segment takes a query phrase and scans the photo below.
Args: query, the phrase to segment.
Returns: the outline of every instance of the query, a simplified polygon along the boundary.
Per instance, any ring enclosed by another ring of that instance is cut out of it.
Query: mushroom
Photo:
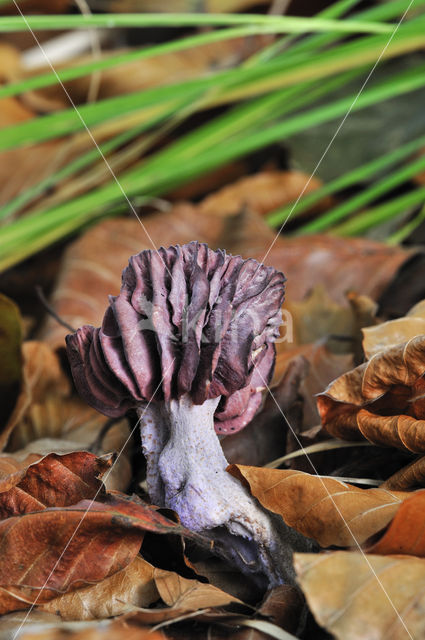
[[[262,392],[271,379],[275,358],[274,342],[279,333],[285,278],[282,274],[251,259],[246,260],[209,249],[204,243],[192,242],[186,245],[144,251],[132,257],[123,273],[120,295],[111,298],[100,329],[85,325],[67,337],[67,351],[77,390],[89,404],[110,417],[118,417],[135,408],[139,416],[143,451],[147,462],[147,485],[152,503],[175,510],[186,528],[212,536],[218,552],[229,558],[245,572],[264,575],[271,586],[285,581],[290,551],[284,549],[272,515],[264,510],[239,481],[225,471],[228,465],[217,435],[237,432],[251,420],[261,405]]]

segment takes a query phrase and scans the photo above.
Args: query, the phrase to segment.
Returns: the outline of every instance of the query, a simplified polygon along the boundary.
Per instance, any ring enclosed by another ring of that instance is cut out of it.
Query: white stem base
[[[214,429],[213,417],[220,398],[208,400],[202,405],[194,405],[188,395],[179,399],[149,409],[141,420],[143,450],[147,460],[147,483],[152,501],[159,506],[170,508],[177,512],[183,525],[194,531],[205,532],[224,527],[231,535],[225,542],[231,545],[230,538],[236,536],[243,539],[243,544],[237,545],[231,554],[244,571],[264,573],[272,585],[283,581],[278,558],[281,554],[271,516],[261,508],[240,482],[226,472],[227,462]]]

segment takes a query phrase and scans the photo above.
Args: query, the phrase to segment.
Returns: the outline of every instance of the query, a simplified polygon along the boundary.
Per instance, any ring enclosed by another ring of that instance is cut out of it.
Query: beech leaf
[[[106,618],[121,615],[137,607],[147,607],[160,598],[154,580],[154,567],[140,556],[136,556],[132,562],[124,569],[94,585],[70,592],[55,598],[42,606],[44,611],[60,614],[61,618],[65,620],[89,620]]]
[[[284,470],[233,465],[227,470],[247,485],[252,493],[265,508],[279,514],[289,526],[293,527],[305,536],[315,539],[322,547],[337,546],[350,546],[363,543],[371,536],[384,528],[391,520],[409,493],[393,492],[381,488],[362,489],[330,477],[320,477],[294,470]]]
[[[338,640],[363,640],[368,637],[377,640],[410,640],[414,638],[423,638],[425,634],[425,593],[423,587],[425,576],[425,559],[406,556],[382,556],[369,554],[365,556],[359,553],[339,551],[334,553],[312,554],[295,554],[294,561],[297,576],[310,608],[319,624],[332,634]]]
[[[336,437],[352,440],[365,438],[376,445],[389,446],[418,453],[425,452],[425,379],[425,335],[413,338],[406,343],[390,347],[378,353],[368,362],[345,374],[330,384],[326,390],[318,396],[317,401],[323,427],[325,431]]]

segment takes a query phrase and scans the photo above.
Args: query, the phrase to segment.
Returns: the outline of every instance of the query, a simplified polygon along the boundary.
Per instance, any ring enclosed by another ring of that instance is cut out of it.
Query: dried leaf
[[[408,493],[394,492],[378,488],[364,490],[332,478],[314,476],[298,471],[238,466],[233,464],[228,470],[233,475],[247,484],[251,492],[264,507],[280,515],[289,526],[293,527],[306,536],[314,539],[323,547],[360,545],[371,536],[381,530],[389,523]]]
[[[2,613],[28,607],[35,599],[42,604],[56,597],[58,593],[99,581],[114,574],[132,561],[138,552],[145,531],[182,534],[184,529],[141,502],[135,502],[121,494],[107,495],[99,477],[111,466],[111,460],[104,460],[84,451],[63,456],[49,455],[27,467],[2,478],[0,484],[0,543],[4,551],[0,563],[0,609]],[[203,541],[198,535],[186,532],[188,536]]]
[[[400,269],[414,254],[399,247],[392,247],[364,238],[346,238],[327,235],[316,235],[293,237],[276,236],[259,217],[252,221],[252,215],[244,215],[238,217],[237,224],[226,228],[222,235],[221,244],[232,253],[239,253],[244,257],[253,257],[284,272],[287,277],[287,300],[292,301],[303,300],[308,293],[317,286],[323,286],[335,302],[346,305],[346,295],[348,291],[355,291],[376,300],[385,292]],[[244,225],[249,225],[245,234]]]
[[[13,610],[26,608],[37,598],[39,605],[47,602],[63,592],[85,586],[89,583],[100,581],[128,565],[137,554],[145,531],[184,534],[201,541],[203,539],[165,518],[146,505],[116,495],[112,497],[104,497],[102,501],[84,500],[75,505],[61,508],[51,508],[5,519],[0,524],[0,541],[5,552],[0,567],[0,612],[5,613]]]
[[[363,640],[368,637],[377,640],[405,640],[425,637],[425,594],[423,588],[425,577],[425,560],[406,556],[381,556],[340,551],[326,554],[295,554],[295,566],[299,581],[312,611],[318,623],[339,640]]]
[[[234,66],[259,49],[265,40],[262,35],[256,35],[249,39],[239,38],[198,46],[194,56],[192,48],[113,66],[102,70],[100,77],[97,98],[104,99],[147,89],[199,77],[203,74]],[[21,100],[34,111],[53,111],[69,107],[69,98],[60,85],[56,85],[23,94]],[[84,104],[89,93],[91,76],[87,75],[64,83],[67,92],[75,104]],[[72,66],[91,62],[91,57],[87,55],[71,59]],[[129,50],[114,48],[113,55],[125,54]],[[69,67],[69,63],[55,65],[57,70]],[[106,58],[110,56],[110,52],[104,52],[101,57]],[[22,74],[22,77],[31,76],[31,72]]]
[[[415,556],[425,557],[425,490],[421,490],[414,493],[403,502],[389,526],[382,536],[367,549],[368,553],[379,554],[403,554]]]
[[[95,627],[90,623],[86,623],[81,630],[82,623],[63,623],[57,626],[46,629],[37,630],[37,627],[19,636],[19,640],[165,640],[162,634],[153,632],[149,629],[143,629],[138,626],[131,627],[124,621],[118,620],[116,621],[103,621],[101,627],[98,622]]]
[[[210,584],[206,584],[198,581],[184,578],[175,573],[158,569],[156,569],[154,573],[155,584],[162,599],[168,606],[183,612],[195,611],[200,609],[224,606],[233,602],[241,603],[238,599]]]
[[[23,419],[32,403],[38,403],[46,395],[54,389],[56,393],[62,397],[69,393],[69,382],[61,371],[59,361],[56,355],[42,342],[25,342],[22,346],[23,363],[21,392],[18,398],[14,409],[7,423],[3,427],[0,436],[0,449],[4,448],[12,431],[16,426]]]
[[[306,430],[316,425],[321,421],[315,400],[315,395],[321,391],[333,380],[347,371],[353,366],[353,356],[349,354],[334,354],[323,344],[309,344],[281,350],[281,345],[277,346],[278,351],[276,361],[274,379],[275,384],[289,373],[291,367],[296,367],[299,374],[296,380],[297,386],[296,391],[302,403],[302,413],[299,428],[291,421],[291,426],[298,432]],[[285,406],[281,408],[285,413]]]
[[[225,187],[205,198],[200,205],[200,213],[227,217],[230,214],[238,214],[245,206],[258,214],[264,215],[297,199],[303,190],[307,193],[313,192],[321,186],[321,181],[316,178],[310,179],[310,176],[298,171],[277,171],[267,170],[248,177],[241,178],[232,184]],[[328,198],[320,204],[322,209],[329,205]]]
[[[282,346],[289,348],[294,344],[297,345],[313,343],[326,340],[327,347],[335,353],[351,353],[356,351],[357,345],[361,338],[361,327],[372,324],[377,305],[366,296],[358,296],[352,293],[349,298],[350,306],[338,304],[334,301],[323,285],[317,285],[303,301],[290,301],[285,304],[285,309],[291,315],[293,343],[284,342]]]
[[[382,488],[385,488],[391,491],[402,491],[424,487],[425,485],[425,457],[420,457],[420,458],[412,462],[395,473],[383,483]]]
[[[425,333],[425,301],[421,301],[412,308],[404,317],[389,321],[369,327],[363,328],[363,349],[368,360],[381,351],[388,348],[407,341],[417,336]]]
[[[65,620],[89,620],[106,618],[121,615],[137,607],[147,607],[160,598],[154,580],[154,567],[140,556],[136,556],[132,562],[124,569],[105,579],[95,585],[73,591],[60,596],[43,605],[44,611],[60,614],[61,618]]]
[[[31,454],[45,455],[52,452],[59,453],[68,453],[87,448],[94,443],[106,421],[105,416],[90,408],[76,396],[70,396],[70,385],[68,379],[63,373],[58,356],[44,342],[24,342],[22,349],[23,355],[23,379],[21,393],[11,416],[0,437],[3,448],[7,442],[9,452],[14,452],[7,456],[7,463],[13,464],[14,457],[16,469],[21,467],[21,461]],[[131,479],[131,468],[129,458],[131,452],[129,446],[121,451],[128,439],[129,430],[128,421],[124,419],[116,423],[108,432],[100,445],[99,453],[122,451],[118,460],[107,480],[107,489],[125,490]],[[0,471],[2,462],[0,456]]]
[[[417,336],[406,343],[392,347],[380,352],[369,361],[335,380],[317,399],[323,427],[329,433],[337,437],[352,440],[364,438],[377,445],[394,447],[419,453],[425,452],[425,404],[424,400],[425,346],[425,336]]]
[[[54,140],[27,147],[13,149],[0,153],[0,183],[2,187],[0,197],[0,205],[4,204],[23,191],[49,175],[53,169],[69,161],[69,153],[63,154],[63,142],[59,140]],[[19,97],[13,97],[0,100],[0,129],[25,121],[30,120],[36,116],[35,112],[26,106]],[[19,51],[10,45],[2,44],[0,48],[0,80],[10,81],[17,80],[21,77],[20,58]],[[22,6],[22,11],[26,11]]]

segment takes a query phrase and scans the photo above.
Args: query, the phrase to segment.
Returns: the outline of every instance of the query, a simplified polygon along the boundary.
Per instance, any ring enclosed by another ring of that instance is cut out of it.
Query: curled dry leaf
[[[425,452],[425,409],[424,392],[425,384],[423,376],[425,372],[425,336],[417,336],[406,343],[394,346],[380,352],[369,361],[335,380],[317,399],[323,427],[326,431],[334,436],[351,440],[364,438],[377,445],[394,447],[418,453]]]
[[[414,493],[403,502],[388,528],[378,540],[368,547],[368,553],[379,554],[403,554],[415,556],[425,557],[425,489]]]
[[[420,457],[419,459],[415,460],[395,473],[382,484],[381,487],[389,489],[391,491],[402,491],[424,487],[425,485],[425,457]]]
[[[425,559],[406,556],[385,556],[339,551],[334,553],[314,554],[295,554],[294,562],[299,582],[317,622],[339,640],[363,640],[368,637],[377,640],[408,640],[425,637],[425,593],[423,587],[425,576]]]
[[[277,345],[277,353],[273,386],[280,385],[292,370],[298,372],[296,376],[290,376],[287,382],[298,385],[294,391],[298,396],[302,405],[301,415],[299,421],[290,420],[291,427],[298,433],[308,429],[320,423],[320,418],[315,400],[315,395],[334,379],[348,370],[353,366],[353,356],[349,354],[334,354],[327,347],[319,343],[296,346],[286,349],[281,349],[281,344]],[[290,410],[292,406],[286,407],[282,405],[283,412]]]
[[[38,630],[37,627],[19,636],[19,640],[164,640],[164,636],[160,633],[155,633],[148,629],[143,629],[138,626],[131,627],[124,621],[119,620],[111,622],[102,622],[102,626],[94,626],[88,623],[81,630],[81,623],[63,623],[47,629]]]
[[[381,530],[390,522],[403,500],[411,494],[399,492],[392,492],[378,488],[364,490],[330,477],[313,476],[300,471],[250,467],[239,465],[233,465],[227,470],[247,485],[252,493],[264,507],[280,515],[288,525],[296,529],[305,536],[316,540],[322,547],[337,546],[349,546],[361,544],[371,536]]]
[[[369,327],[363,328],[363,347],[365,355],[368,360],[383,350],[408,341],[416,336],[425,334],[425,301],[421,301],[412,308],[404,317],[389,321]]]

